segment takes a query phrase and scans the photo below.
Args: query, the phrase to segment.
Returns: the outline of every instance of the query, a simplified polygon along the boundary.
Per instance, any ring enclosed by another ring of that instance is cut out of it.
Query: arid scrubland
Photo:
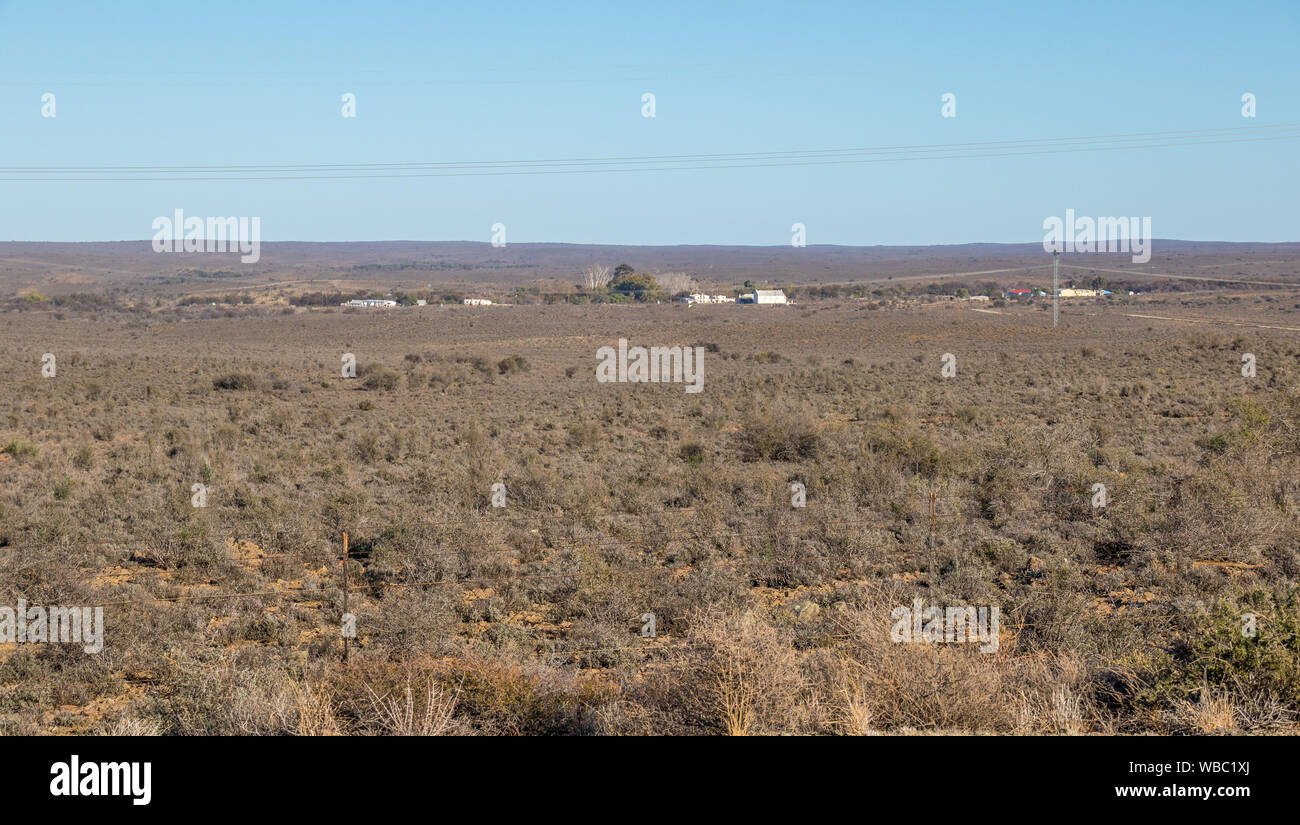
[[[975,313],[962,303],[874,309],[861,302],[814,301],[790,307],[538,306],[226,313],[0,312],[0,353],[8,367],[0,417],[0,604],[104,605],[104,650],[92,656],[68,644],[0,644],[0,732],[645,734],[949,732],[1110,733],[1292,732],[1300,709],[1300,340],[1293,293],[1071,303],[1057,332],[1041,305]],[[704,347],[703,392],[689,395],[680,384],[598,384],[596,350],[622,338],[634,344]],[[996,653],[968,644],[893,642],[891,611],[921,598],[928,605],[998,606],[1001,617]],[[357,622],[348,665],[342,664],[343,533],[350,537],[349,608]],[[357,378],[339,376],[344,353],[356,355]],[[792,507],[791,484],[805,485],[806,507]],[[1242,376],[1244,353],[1256,356],[1257,376]],[[57,358],[57,375],[42,377],[43,354]],[[943,355],[955,355],[956,376],[942,378]],[[1105,484],[1106,506],[1093,506],[1096,484]]]

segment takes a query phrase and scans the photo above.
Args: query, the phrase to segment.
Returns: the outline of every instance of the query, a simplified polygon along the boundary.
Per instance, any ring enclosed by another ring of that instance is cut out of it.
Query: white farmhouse
[[[681,299],[684,303],[693,304],[698,303],[703,304],[726,303],[732,303],[736,300],[733,297],[724,295],[711,295],[704,293],[693,293]]]
[[[1103,290],[1083,288],[1061,288],[1059,291],[1059,297],[1065,298],[1078,297],[1096,297],[1109,295],[1112,293],[1108,290]]]
[[[492,301],[490,299],[480,298],[465,298],[463,301],[463,305],[470,306],[488,306],[492,305]]]

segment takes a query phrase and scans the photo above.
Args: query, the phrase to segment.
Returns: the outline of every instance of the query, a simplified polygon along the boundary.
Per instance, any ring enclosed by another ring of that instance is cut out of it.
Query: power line
[[[1295,123],[1264,127],[1235,127],[1231,130],[1198,130],[1194,132],[1160,133],[1174,137],[1140,137],[1108,136],[955,144],[935,144],[898,147],[704,155],[627,156],[623,157],[441,163],[249,166],[108,167],[0,167],[0,172],[20,177],[2,177],[0,181],[57,182],[323,180],[572,174],[620,172],[845,165],[905,161],[1003,157],[1300,139]],[[116,177],[106,175],[137,171],[164,175]],[[224,172],[251,172],[227,176]],[[48,173],[58,177],[35,177]],[[1065,140],[1073,144],[1059,148]],[[1126,145],[1097,145],[1118,142]],[[987,151],[1005,148],[1015,151]],[[955,151],[959,154],[933,154]],[[89,177],[67,177],[84,174]]]
[[[1015,145],[1046,145],[1065,142],[1094,143],[1121,140],[1156,140],[1168,137],[1188,137],[1244,134],[1300,128],[1298,123],[1191,130],[1174,130],[1074,137],[885,146],[733,153],[715,153],[672,155],[643,155],[517,160],[327,164],[214,165],[102,166],[0,167],[0,172],[101,172],[124,171],[183,172],[212,171],[350,171],[370,169],[413,169],[574,164],[765,159],[799,156],[849,155],[915,151],[942,151],[971,148],[1002,148]]]

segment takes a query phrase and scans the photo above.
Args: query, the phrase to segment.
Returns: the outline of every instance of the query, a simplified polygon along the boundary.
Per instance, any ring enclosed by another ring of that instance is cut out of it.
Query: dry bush
[[[162,727],[156,720],[142,719],[124,715],[115,718],[100,725],[96,731],[96,735],[117,737],[126,736],[158,736],[162,734]]]
[[[821,440],[814,423],[810,419],[793,416],[788,416],[778,419],[768,415],[760,415],[747,421],[737,439],[737,448],[742,460],[751,462],[760,460],[791,461],[816,457],[821,446]]]
[[[589,734],[596,730],[595,710],[612,700],[615,688],[598,678],[573,674],[500,651],[493,660],[472,652],[436,660],[413,655],[396,662],[359,656],[348,670],[335,674],[334,684],[342,705],[358,727],[378,733],[428,730],[426,735],[479,733],[518,735]]]
[[[1237,732],[1236,712],[1233,696],[1225,692],[1213,690],[1206,685],[1195,702],[1181,702],[1176,711],[1194,731],[1204,734],[1227,733]]]
[[[403,688],[404,699],[398,699],[387,693],[381,696],[370,686],[366,685],[373,711],[369,727],[379,729],[388,734],[404,736],[432,736],[445,735],[454,730],[453,719],[458,692],[449,692],[436,686],[432,679],[427,679],[417,707],[413,686],[408,682]]]
[[[323,736],[340,735],[340,730],[336,708],[329,692],[319,685],[314,686],[307,682],[292,681],[289,687],[289,695],[292,699],[292,707],[281,714],[284,729],[302,736]]]
[[[875,606],[846,613],[844,627],[849,637],[842,651],[845,668],[857,682],[857,692],[851,695],[856,704],[871,709],[875,725],[883,729],[961,730],[976,732],[1010,732],[1016,728],[1016,671],[1010,664],[1010,645],[1004,640],[997,653],[981,654],[976,644],[895,643],[890,637],[890,612],[895,605],[882,598]]]
[[[687,643],[693,647],[681,666],[679,689],[683,699],[705,725],[728,735],[743,735],[797,730],[798,716],[797,704],[806,685],[800,670],[800,658],[785,635],[750,612],[738,614],[700,613],[690,622]]]
[[[255,389],[256,385],[256,379],[253,375],[245,373],[228,373],[213,380],[213,388],[217,390],[226,390],[245,391]]]

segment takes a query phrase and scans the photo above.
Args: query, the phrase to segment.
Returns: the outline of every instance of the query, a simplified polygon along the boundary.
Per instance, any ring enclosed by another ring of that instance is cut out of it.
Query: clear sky
[[[0,1],[0,164],[6,167],[384,163],[756,152],[1031,139],[1300,123],[1300,2],[1217,2],[961,3],[471,3],[307,2],[17,3]],[[376,180],[0,183],[0,240],[66,241],[148,239],[153,219],[182,207],[187,215],[260,216],[263,240],[489,240],[492,223],[506,223],[510,242],[789,244],[793,222],[806,224],[808,244],[909,244],[1041,241],[1047,215],[1150,216],[1158,239],[1300,241],[1300,139],[1101,152],[870,164],[565,175],[405,178]],[[340,97],[357,95],[357,118],[342,118]],[[956,94],[957,117],[940,117],[943,94]],[[1257,118],[1240,116],[1245,92],[1257,96]],[[56,95],[56,118],[40,116],[45,92]],[[641,116],[644,92],[656,95],[656,118]]]

